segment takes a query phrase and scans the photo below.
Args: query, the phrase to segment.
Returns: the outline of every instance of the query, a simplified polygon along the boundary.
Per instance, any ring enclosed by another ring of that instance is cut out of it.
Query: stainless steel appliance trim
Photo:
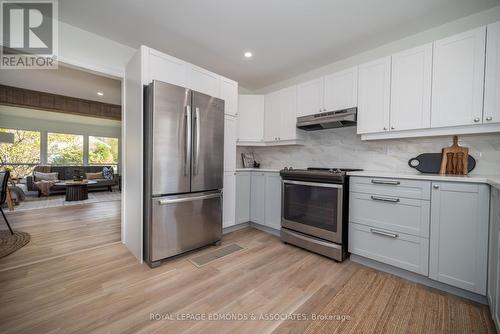
[[[188,175],[190,169],[189,162],[189,158],[191,155],[191,145],[192,147],[191,140],[192,136],[191,119],[192,115],[191,114],[191,109],[190,105],[186,105],[186,114],[185,135],[185,157],[184,161],[185,161],[184,175]]]
[[[289,180],[282,180],[282,187],[281,226],[293,230],[331,241],[338,243],[342,243],[343,227],[343,185],[337,184],[324,184],[312,182],[293,181]],[[284,209],[285,203],[284,199],[285,189],[285,184],[293,184],[319,187],[338,188],[337,211],[337,232],[330,231],[294,221],[291,221],[284,218]]]
[[[194,161],[193,165],[194,165],[193,169],[193,173],[195,176],[198,172],[199,159],[200,145],[200,116],[199,109],[197,106],[195,109],[195,128],[196,126],[195,135],[195,148],[196,148],[194,156]]]
[[[383,180],[379,180],[373,179],[372,178],[371,183],[375,184],[390,185],[400,185],[400,181]]]
[[[377,234],[393,238],[398,238],[399,235],[397,234],[383,231],[372,228],[370,228],[370,232],[374,234]]]
[[[218,192],[218,193],[211,194],[193,197],[189,197],[172,199],[167,199],[159,200],[159,204],[162,205],[175,204],[185,202],[197,201],[198,200],[222,197],[222,192]]]
[[[343,185],[341,184],[332,184],[328,183],[310,182],[296,181],[286,180],[282,180],[283,183],[300,185],[313,186],[319,187],[338,188],[343,188]]]
[[[314,237],[310,236],[284,228],[282,228],[280,232],[280,236],[282,241],[286,242],[291,244],[311,251],[328,257],[334,259],[338,261],[342,261],[345,255],[343,246],[338,244],[332,243],[326,241],[320,240]]]
[[[400,202],[400,199],[398,198],[385,197],[375,196],[371,196],[371,198],[372,200],[381,201],[387,202],[396,203]]]

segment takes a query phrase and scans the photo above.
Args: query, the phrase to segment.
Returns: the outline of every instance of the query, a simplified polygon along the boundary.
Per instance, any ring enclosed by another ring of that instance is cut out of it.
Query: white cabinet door
[[[297,130],[296,126],[297,112],[297,90],[296,85],[282,90],[279,92],[280,108],[280,124],[279,122],[280,129],[278,137],[278,140],[292,140],[297,139]]]
[[[484,106],[483,123],[489,123],[500,122],[500,22],[487,25],[486,61]]]
[[[238,104],[238,83],[232,80],[225,78],[221,78],[220,87],[220,98],[225,101],[225,114],[228,115],[236,116],[237,112]]]
[[[226,115],[224,121],[224,171],[233,172],[236,168],[236,141],[237,121],[236,117]]]
[[[146,48],[146,53],[145,68],[147,78],[145,84],[149,84],[152,80],[159,80],[168,83],[184,87],[187,87],[187,82],[188,64],[181,60],[152,49]]]
[[[266,187],[266,183],[265,174],[260,172],[252,172],[251,181],[250,215],[250,221],[260,224],[265,225],[265,215]]]
[[[482,27],[434,42],[433,65],[432,100],[431,128],[474,124],[482,122],[484,72],[486,27]]]
[[[390,95],[391,57],[387,57],[363,64],[358,67],[358,114],[357,133],[360,134],[382,132],[389,130]]]
[[[323,97],[324,87],[323,78],[319,78],[308,82],[303,83],[297,86],[297,117],[308,115],[315,114],[323,111]]]
[[[223,187],[223,227],[227,227],[235,225],[235,210],[236,192],[235,183],[236,181],[235,172],[225,172],[223,182],[224,182]]]
[[[188,75],[188,87],[196,91],[212,96],[216,97],[220,97],[221,83],[221,78],[216,74],[199,67],[190,64]]]
[[[280,134],[281,127],[280,98],[280,92],[276,92],[265,95],[265,106],[264,129],[264,141],[277,141]]]
[[[431,221],[430,238],[429,277],[438,281],[486,296],[488,240],[489,206],[489,186],[484,184],[478,184],[443,182],[439,183],[435,182],[433,186],[431,198]]]
[[[251,184],[251,172],[236,172],[236,224],[246,223],[250,221],[250,206]]]
[[[390,130],[401,130],[421,129],[430,128],[432,64],[432,43],[431,43],[392,55],[391,105],[390,108]]]
[[[239,142],[262,142],[264,139],[264,117],[265,99],[264,95],[239,95],[238,102],[239,102],[238,113],[238,129],[237,138]]]
[[[266,173],[266,179],[265,186],[266,190],[265,197],[265,225],[274,229],[279,230],[281,226],[281,178],[279,173]]]
[[[355,107],[357,106],[358,78],[358,67],[354,67],[339,72],[328,75],[324,77],[324,108],[328,111],[333,111]]]

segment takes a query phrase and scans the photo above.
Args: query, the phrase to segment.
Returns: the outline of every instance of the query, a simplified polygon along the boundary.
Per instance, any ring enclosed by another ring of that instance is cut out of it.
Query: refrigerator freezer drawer
[[[157,261],[216,242],[221,239],[222,233],[222,193],[218,191],[154,198],[152,200],[151,251],[151,262]]]

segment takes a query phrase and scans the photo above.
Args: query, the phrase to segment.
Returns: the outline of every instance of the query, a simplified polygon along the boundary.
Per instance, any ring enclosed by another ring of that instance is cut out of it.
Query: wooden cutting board
[[[469,149],[458,145],[458,136],[453,136],[453,145],[442,150],[442,157],[440,169],[440,174],[466,175],[467,175],[468,171],[468,155]]]

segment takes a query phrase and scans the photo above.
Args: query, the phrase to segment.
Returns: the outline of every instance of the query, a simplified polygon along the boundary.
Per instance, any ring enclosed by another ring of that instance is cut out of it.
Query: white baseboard
[[[223,235],[226,234],[242,229],[250,226],[250,223],[248,222],[244,223],[243,223],[227,227],[223,228]]]
[[[280,230],[277,230],[273,228],[256,223],[252,222],[249,222],[250,226],[267,233],[280,237]]]

